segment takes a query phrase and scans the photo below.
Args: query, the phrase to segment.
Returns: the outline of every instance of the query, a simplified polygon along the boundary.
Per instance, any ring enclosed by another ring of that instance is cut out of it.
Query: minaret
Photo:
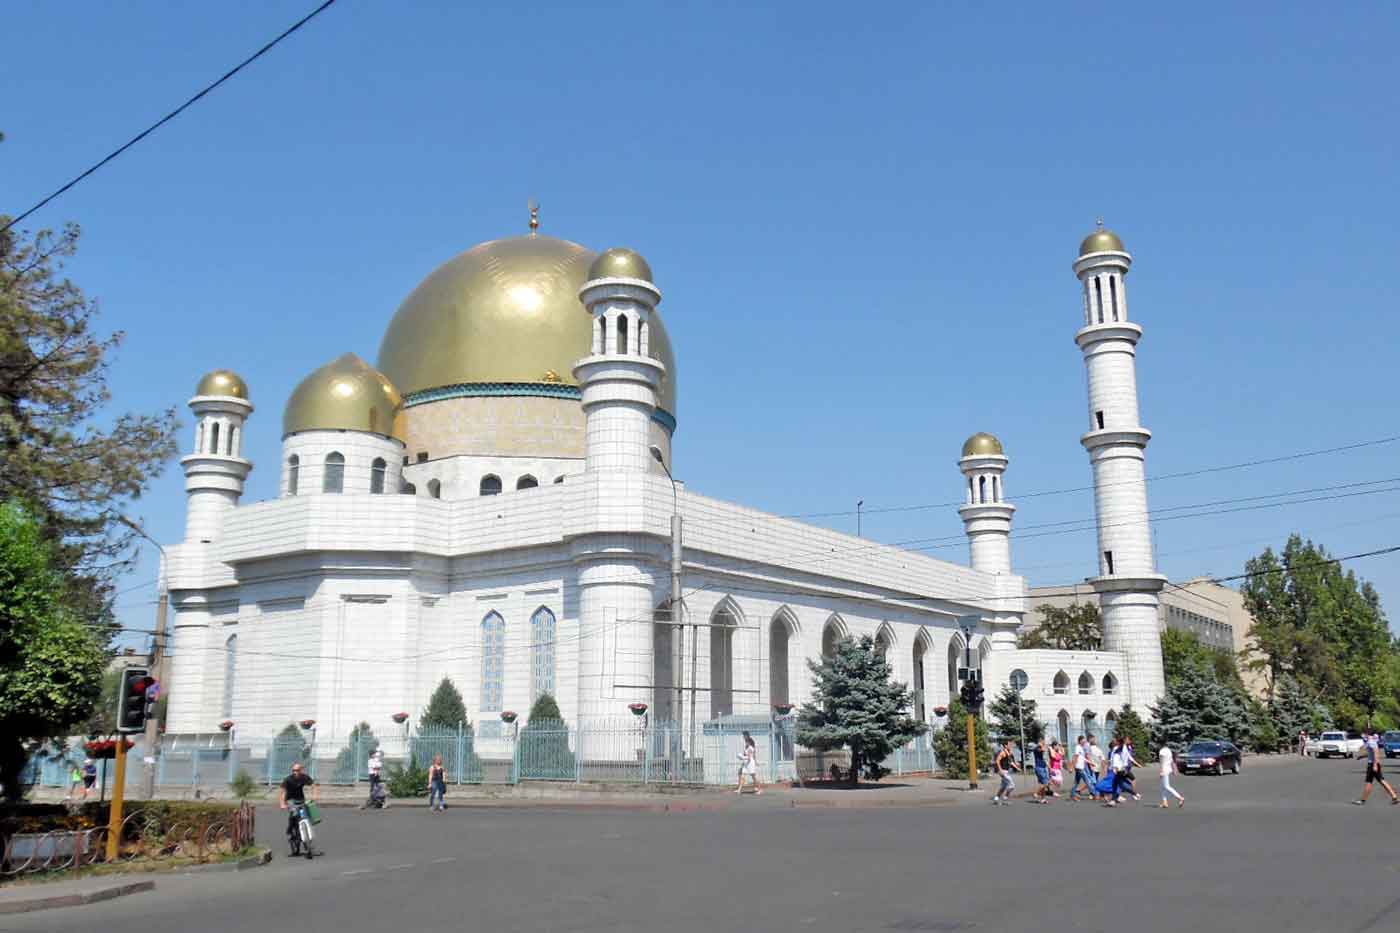
[[[572,371],[581,388],[581,403],[585,418],[585,470],[578,485],[589,486],[585,498],[590,532],[575,539],[572,546],[579,584],[579,682],[590,687],[580,691],[579,715],[583,718],[618,717],[632,701],[655,705],[651,622],[663,576],[661,555],[636,546],[640,536],[618,534],[646,527],[647,488],[653,461],[650,451],[650,426],[667,368],[652,355],[651,318],[661,297],[645,259],[629,249],[613,248],[598,255],[578,296],[593,320],[591,353],[578,361]],[[584,748],[585,758],[604,753],[601,749]]]
[[[1128,669],[1129,700],[1142,712],[1158,701],[1165,690],[1159,626],[1159,594],[1166,580],[1155,568],[1146,493],[1145,450],[1152,434],[1140,424],[1134,356],[1143,328],[1129,321],[1124,280],[1132,261],[1120,238],[1100,227],[1083,241],[1073,270],[1083,284],[1085,326],[1075,335],[1087,369],[1089,431],[1080,438],[1093,468],[1098,538],[1099,573],[1089,581],[1100,598],[1106,650],[1123,653]]]
[[[203,377],[198,384],[195,395],[188,403],[196,418],[194,451],[180,460],[186,476],[187,505],[186,543],[209,543],[219,537],[226,512],[236,506],[243,491],[245,481],[254,464],[241,456],[245,420],[254,407],[248,399],[248,387],[241,377],[229,370],[215,370]]]
[[[963,446],[959,466],[967,480],[966,503],[959,509],[969,541],[972,569],[993,574],[1011,574],[1011,563],[1009,539],[1014,506],[1004,501],[1002,477],[1009,463],[1000,441],[990,433],[978,433],[969,438]]]

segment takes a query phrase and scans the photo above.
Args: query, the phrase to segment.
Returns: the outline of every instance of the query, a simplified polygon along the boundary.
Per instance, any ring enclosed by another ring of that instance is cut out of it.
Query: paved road
[[[126,933],[295,930],[299,933],[432,933],[436,931],[777,931],[1129,930],[1150,933],[1206,928],[1239,931],[1398,931],[1400,924],[1400,814],[1379,792],[1365,809],[1347,805],[1361,787],[1357,761],[1249,760],[1241,777],[1177,779],[1189,802],[1184,810],[1159,811],[1151,798],[1112,811],[1092,804],[992,807],[969,795],[962,803],[928,808],[790,809],[772,795],[744,799],[725,812],[663,813],[459,808],[437,817],[418,807],[370,813],[330,809],[320,839],[327,855],[312,862],[279,858],[265,869],[233,874],[160,878],[157,891],[106,904],[3,919],[5,929]],[[261,828],[271,835],[277,813],[263,811]],[[1149,778],[1141,789],[1155,795],[1156,781]]]

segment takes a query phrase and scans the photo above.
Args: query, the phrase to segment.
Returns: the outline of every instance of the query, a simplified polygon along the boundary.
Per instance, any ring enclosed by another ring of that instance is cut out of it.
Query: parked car
[[[1332,730],[1323,732],[1319,738],[1317,749],[1313,754],[1318,758],[1335,757],[1353,758],[1363,750],[1364,742],[1359,733]]]
[[[1184,754],[1179,757],[1179,766],[1182,773],[1211,773],[1221,776],[1227,769],[1233,774],[1239,774],[1241,766],[1243,753],[1238,747],[1227,741],[1212,740],[1195,742],[1190,745]]]
[[[1388,731],[1381,736],[1381,747],[1385,757],[1388,758],[1400,756],[1400,731]]]

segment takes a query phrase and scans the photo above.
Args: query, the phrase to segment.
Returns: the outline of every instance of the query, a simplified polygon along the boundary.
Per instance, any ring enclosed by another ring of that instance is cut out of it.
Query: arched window
[[[1070,681],[1068,675],[1061,669],[1055,676],[1053,680],[1053,693],[1057,695],[1064,695],[1069,693]]]
[[[406,495],[416,495],[416,485],[403,480],[400,487],[400,493]]]
[[[1102,691],[1104,695],[1115,695],[1117,692],[1118,681],[1111,671],[1105,674],[1102,680]]]
[[[215,454],[219,454],[220,423],[216,421],[211,423],[210,436],[210,443],[209,452]]]
[[[556,477],[553,481],[554,484],[563,484],[565,480],[564,474]]]
[[[889,661],[889,651],[894,642],[892,632],[887,624],[882,624],[877,631],[875,639],[875,649],[877,656],[884,660]]]
[[[964,641],[956,635],[950,640],[947,654],[948,676],[949,691],[950,697],[957,696],[960,686],[958,674],[965,661]]]
[[[333,452],[326,456],[323,477],[323,493],[342,493],[344,486],[345,457],[338,452]]]
[[[926,632],[921,630],[913,642],[912,657],[912,666],[913,676],[911,685],[914,695],[914,707],[916,720],[920,722],[926,721],[926,695],[925,672],[925,659],[929,646],[929,640]]]
[[[437,499],[441,499],[441,482],[437,478],[429,480],[427,486],[427,490],[429,498]]]
[[[227,637],[225,644],[225,674],[222,709],[222,714],[225,719],[232,719],[235,687],[237,652],[237,634]]]
[[[789,666],[790,644],[795,628],[787,609],[781,609],[770,622],[769,645],[770,668],[769,675],[771,705],[776,706],[790,704]]]
[[[732,609],[725,603],[721,603],[712,616],[710,622],[710,694],[711,706],[710,715],[712,719],[733,714],[734,673],[733,668],[733,637],[738,621]]]
[[[1081,695],[1090,695],[1093,693],[1094,679],[1089,672],[1085,671],[1080,675],[1078,682],[1078,693]]]
[[[483,620],[481,627],[482,661],[481,679],[481,710],[485,712],[498,712],[503,711],[505,635],[505,621],[499,613],[492,611]]]
[[[1061,710],[1057,716],[1057,722],[1058,736],[1062,747],[1068,749],[1070,745],[1070,718],[1067,710]]]
[[[834,616],[828,620],[823,628],[821,646],[823,660],[828,660],[834,657],[836,653],[836,645],[844,635],[843,627],[840,621]]]
[[[616,326],[617,330],[616,339],[616,353],[621,354],[626,354],[630,352],[628,344],[628,328],[629,322],[626,314],[619,314],[616,319]]]
[[[502,489],[502,482],[499,476],[493,475],[486,475],[480,482],[480,496],[486,496],[497,495],[501,493]]]
[[[287,491],[289,496],[296,496],[298,492],[300,459],[298,455],[293,454],[287,460],[288,470]]]
[[[376,458],[372,461],[371,470],[371,477],[370,490],[371,494],[383,494],[385,491],[385,484],[387,469],[387,462],[382,458]]]
[[[536,478],[528,474],[519,478],[516,484],[516,490],[523,490],[537,488],[539,484]]]
[[[1110,711],[1105,715],[1104,728],[1104,733],[1105,737],[1111,739],[1116,736],[1117,726],[1117,717],[1115,711]]]
[[[555,645],[556,619],[553,613],[546,607],[540,607],[531,617],[532,693],[532,701],[544,693],[555,695]]]

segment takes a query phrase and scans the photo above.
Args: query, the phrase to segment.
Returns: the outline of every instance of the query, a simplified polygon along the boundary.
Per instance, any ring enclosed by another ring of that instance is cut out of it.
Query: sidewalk
[[[57,881],[33,883],[13,882],[0,887],[0,915],[89,904],[155,889],[155,880],[148,878],[133,878],[129,876],[84,877],[70,881]]]

